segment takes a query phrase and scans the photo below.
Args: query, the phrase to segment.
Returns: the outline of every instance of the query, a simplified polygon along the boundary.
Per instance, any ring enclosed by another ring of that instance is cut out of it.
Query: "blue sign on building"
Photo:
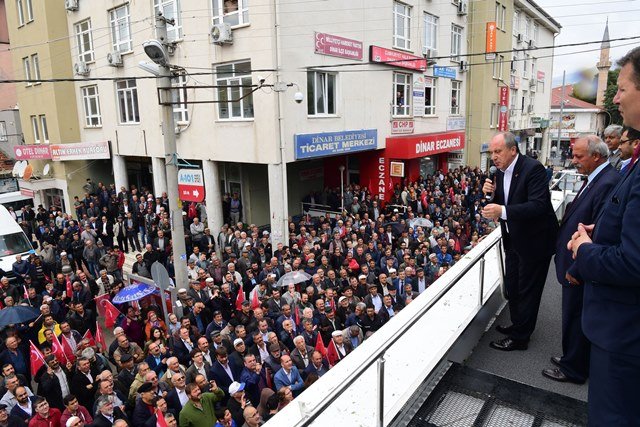
[[[346,153],[377,149],[377,129],[366,129],[364,130],[357,130],[337,132],[332,132],[312,134],[300,134],[294,136],[295,144],[295,159],[306,159]]]
[[[435,66],[433,68],[433,76],[436,77],[441,77],[445,78],[454,79],[457,77],[457,72],[456,68],[453,67]]]

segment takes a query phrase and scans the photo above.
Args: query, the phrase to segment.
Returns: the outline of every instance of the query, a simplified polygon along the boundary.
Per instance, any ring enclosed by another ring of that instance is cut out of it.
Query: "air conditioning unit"
[[[230,24],[225,23],[213,25],[210,31],[211,39],[213,44],[233,44],[233,36]]]
[[[459,66],[459,71],[462,73],[468,71],[469,66],[467,61],[460,61]]]
[[[107,60],[110,66],[115,67],[122,67],[123,65],[123,61],[121,53],[118,51],[112,51],[114,52],[110,52],[107,56]]]
[[[435,64],[437,61],[436,56],[437,58],[437,50],[432,48],[424,47],[423,49],[423,53],[424,57],[427,61],[427,64]]]
[[[90,70],[88,66],[85,61],[80,61],[74,65],[74,70],[76,75],[84,76],[88,76],[90,72]]]
[[[518,33],[517,36],[517,42],[519,42],[519,43],[523,41],[523,37],[522,33]]]
[[[458,10],[457,12],[458,16],[463,16],[467,15],[468,11],[468,5],[466,0],[460,0],[460,2],[458,4]]]
[[[532,38],[529,42],[529,47],[532,48],[536,48],[536,43]]]
[[[65,9],[68,11],[77,11],[79,8],[79,0],[65,0]]]

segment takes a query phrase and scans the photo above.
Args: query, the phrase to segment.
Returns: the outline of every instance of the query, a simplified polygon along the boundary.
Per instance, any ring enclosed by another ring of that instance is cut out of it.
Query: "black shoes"
[[[542,371],[542,375],[552,380],[559,382],[568,382],[578,384],[584,384],[584,381],[580,381],[572,379],[567,376],[558,368],[553,368],[549,369],[545,369]]]
[[[511,333],[513,329],[513,325],[509,326],[498,325],[496,328],[497,331],[502,334],[507,335]]]
[[[557,366],[557,367],[561,367],[560,363],[561,359],[561,357],[559,356],[552,356],[550,359],[551,363]]]
[[[528,341],[517,341],[510,338],[506,338],[501,340],[491,342],[490,347],[497,350],[505,351],[524,350],[528,350]]]

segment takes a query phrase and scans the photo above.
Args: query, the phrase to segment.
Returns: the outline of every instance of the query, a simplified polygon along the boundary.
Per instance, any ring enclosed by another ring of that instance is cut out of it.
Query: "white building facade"
[[[154,14],[159,11],[176,22],[169,30],[170,61],[179,75],[173,84],[187,87],[175,93],[175,99],[189,103],[174,105],[178,158],[204,170],[208,224],[215,233],[225,220],[220,196],[237,192],[243,201],[245,222],[271,226],[273,242],[286,241],[287,218],[301,212],[301,200],[311,192],[350,183],[364,185],[384,201],[392,183],[459,164],[464,146],[465,84],[464,61],[466,33],[466,3],[452,2],[371,0],[306,2],[283,0],[204,0],[197,2],[162,0],[96,2],[81,0],[67,11],[69,33],[74,39],[71,52],[76,82],[76,97],[82,143],[110,142],[115,188],[132,186],[152,188],[155,195],[167,190],[161,116],[155,79],[137,65],[148,60],[141,43],[154,37]],[[305,98],[294,100],[296,92],[301,92]]]

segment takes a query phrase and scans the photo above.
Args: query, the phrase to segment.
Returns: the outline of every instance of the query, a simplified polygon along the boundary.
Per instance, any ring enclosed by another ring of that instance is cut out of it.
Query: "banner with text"
[[[51,158],[56,161],[81,160],[110,159],[111,156],[108,141],[102,141],[98,142],[71,143],[67,144],[51,144]]]
[[[509,93],[509,87],[501,86],[499,94],[499,110],[498,131],[508,131],[508,115]]]
[[[357,60],[363,60],[363,43],[360,41],[341,37],[329,34],[315,32],[315,53],[323,55],[333,56],[343,58]]]
[[[377,149],[377,129],[366,129],[364,130],[357,130],[311,134],[299,134],[294,136],[295,148],[295,159],[305,159],[318,157]]]

